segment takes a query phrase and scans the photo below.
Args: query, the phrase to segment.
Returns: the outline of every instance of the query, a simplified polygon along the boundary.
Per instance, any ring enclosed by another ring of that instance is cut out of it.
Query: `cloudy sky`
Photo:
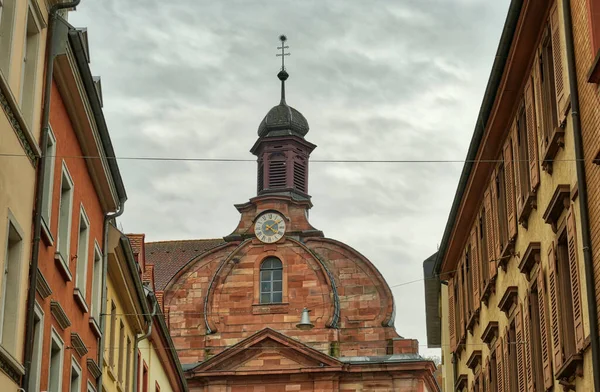
[[[195,0],[84,0],[69,17],[73,25],[88,28],[93,73],[102,76],[105,114],[118,157],[254,158],[248,151],[257,138],[257,127],[268,110],[279,102],[279,58],[275,57],[279,34],[286,33],[292,55],[285,60],[290,77],[286,85],[287,102],[303,113],[312,127],[306,139],[318,145],[312,159],[387,160],[459,160],[465,157],[510,0],[338,0],[227,0],[221,1]],[[393,288],[397,310],[396,328],[401,335],[419,339],[423,355],[437,354],[438,350],[427,350],[423,291],[422,272],[422,261],[438,249],[461,171],[462,163],[311,163],[309,189],[313,199],[310,222],[329,237],[343,241],[367,256],[381,271],[391,286],[413,282]],[[120,165],[129,198],[121,223],[126,232],[146,233],[148,241],[221,237],[233,231],[240,217],[232,204],[245,202],[256,193],[256,164],[252,162],[178,162],[121,160]]]

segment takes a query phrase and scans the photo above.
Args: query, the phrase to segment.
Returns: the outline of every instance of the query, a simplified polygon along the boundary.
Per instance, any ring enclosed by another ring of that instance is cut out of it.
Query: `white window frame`
[[[80,206],[77,252],[75,279],[75,289],[79,291],[84,301],[86,297],[87,275],[87,270],[89,259],[90,226],[90,222],[82,202]],[[85,226],[84,236],[85,236],[83,245],[82,243],[82,226]]]
[[[102,296],[103,255],[100,246],[96,240],[94,240],[94,250],[93,271],[92,282],[91,305],[91,316],[97,323],[99,326],[100,319]]]
[[[21,285],[21,275],[23,270],[22,266],[28,264],[23,259],[25,254],[24,247],[25,236],[23,230],[9,208],[7,212],[7,218],[4,255],[4,262],[2,265],[2,277],[0,297],[0,343],[4,349],[15,357],[17,347],[16,344],[17,338],[16,334],[18,329],[16,324],[19,318],[20,309]],[[14,230],[13,234],[19,237],[18,241],[20,242],[16,257],[13,263],[17,268],[16,272],[10,270],[11,264],[9,258],[9,241],[11,241],[11,231]],[[13,313],[8,320],[13,322],[12,330],[6,331],[4,323],[6,314],[7,301],[12,308]],[[10,288],[13,290],[11,298],[8,298],[8,292],[10,284],[14,285]]]
[[[62,377],[63,373],[64,357],[65,345],[63,340],[52,326],[50,339],[51,337],[49,356],[48,383],[47,392],[62,392]],[[50,371],[52,366],[52,350],[54,344],[59,347],[60,351],[60,357],[56,377],[57,377],[55,385],[58,388],[53,388],[52,381],[52,372]]]
[[[28,2],[27,13],[24,35],[21,72],[19,101],[25,121],[30,128],[33,123],[33,117],[35,109],[35,101],[37,82],[39,53],[41,41],[41,33],[42,27],[36,11],[31,2]]]
[[[62,165],[60,190],[61,194],[59,200],[59,210],[57,236],[56,255],[59,259],[67,273],[70,274],[69,266],[70,256],[70,246],[72,222],[72,217],[74,190],[74,184],[71,176],[65,162],[63,160]],[[63,184],[66,182],[70,189],[70,193],[68,203],[68,211],[62,211],[63,207]],[[67,218],[63,217],[63,214],[68,214]],[[66,229],[62,226],[66,223]],[[65,222],[62,220],[64,219],[68,220]]]
[[[48,142],[45,148],[46,163],[44,177],[44,182],[42,214],[42,227],[46,230],[47,234],[51,237],[50,233],[52,209],[52,202],[54,174],[57,147],[56,145],[57,141],[51,126],[48,126]]]
[[[82,381],[83,377],[82,373],[82,369],[81,367],[74,356],[72,356],[71,359],[71,364],[69,384],[69,391],[72,392],[81,392]],[[77,384],[75,388],[73,390],[73,373],[76,373],[77,377]]]
[[[87,381],[87,392],[97,392],[95,386],[89,381]]]
[[[33,355],[29,377],[29,382],[30,390],[36,391],[40,390],[41,369],[42,362],[44,327],[44,312],[36,300],[34,307],[35,320],[34,333]]]
[[[0,57],[0,73],[2,73],[7,81],[8,79],[12,55],[12,42],[15,24],[15,13],[17,0],[1,0],[2,5],[0,11],[0,52],[7,55]]]

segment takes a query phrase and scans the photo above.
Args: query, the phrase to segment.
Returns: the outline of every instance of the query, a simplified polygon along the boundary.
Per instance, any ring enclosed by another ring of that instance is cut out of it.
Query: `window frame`
[[[47,144],[44,150],[44,155],[46,159],[44,178],[44,184],[42,196],[42,210],[41,214],[42,220],[42,227],[52,244],[53,238],[51,234],[51,222],[52,214],[54,175],[55,163],[56,159],[57,141],[51,126],[49,124],[48,129],[48,137]]]
[[[115,366],[115,354],[116,356],[115,350],[116,328],[116,322],[117,318],[116,314],[117,308],[116,303],[111,299],[110,328],[109,353],[109,366],[114,372]]]
[[[535,390],[542,390],[544,387],[544,369],[541,336],[541,316],[540,311],[539,296],[545,293],[539,291],[543,289],[539,287],[536,279],[533,279],[528,295],[529,300],[528,303],[529,308],[525,313],[529,318],[529,324],[530,330],[525,332],[531,342],[531,363],[528,365],[532,367],[532,373],[534,377],[533,384]]]
[[[73,210],[74,188],[75,185],[65,162],[62,162],[61,175],[59,206],[58,211],[59,211],[57,232],[56,257],[62,265],[62,267],[69,276],[71,274],[69,266],[71,238]],[[68,187],[67,194],[68,200],[63,200],[63,191],[65,182]],[[67,202],[67,207],[65,207],[65,211],[63,211],[63,202]],[[66,217],[62,215],[66,213]],[[66,224],[66,228],[62,227]]]
[[[283,263],[280,258],[273,256],[269,256],[260,261],[259,272],[259,302],[261,305],[280,304],[284,303],[284,295],[283,297],[284,290],[283,286],[284,276],[283,272],[284,268]],[[268,268],[262,267],[269,261],[275,261],[279,262],[279,268]],[[270,285],[270,290],[264,291],[262,286],[268,282]],[[281,290],[275,290],[274,286],[277,282],[281,285]],[[269,272],[269,276],[268,280],[263,278],[263,272]],[[274,295],[280,294],[280,301],[274,301]],[[269,295],[269,301],[263,301],[263,295]],[[280,271],[280,278],[278,279],[274,276],[277,271]]]
[[[90,308],[90,316],[99,326],[101,313],[102,297],[102,284],[103,262],[103,256],[101,248],[96,239],[94,239],[94,258],[92,272],[92,288]]]
[[[12,48],[15,24],[16,4],[16,0],[2,0],[2,6],[0,10],[0,53],[9,53],[5,58],[0,59],[0,71],[4,76],[7,81],[10,73],[10,66],[12,58]]]
[[[81,365],[79,364],[74,356],[71,356],[70,378],[69,387],[69,392],[80,392],[81,390],[82,382],[83,378],[82,369]],[[77,375],[78,384],[75,389],[71,388],[73,387],[73,376],[74,370]]]
[[[573,307],[571,281],[568,252],[568,239],[567,235],[566,219],[563,219],[560,227],[557,232],[555,244],[555,253],[558,290],[557,296],[561,317],[559,317],[559,332],[561,336],[562,349],[564,354],[564,359],[563,364],[569,361],[571,357],[577,354],[577,347],[575,337],[575,324],[573,316]]]
[[[27,12],[24,35],[21,72],[19,102],[23,117],[28,126],[32,129],[34,113],[36,108],[35,101],[38,77],[39,59],[39,55],[41,43],[41,32],[43,27],[38,13],[32,3],[28,2]]]
[[[64,362],[65,345],[64,341],[54,328],[55,327],[51,327],[49,359],[48,367],[48,377],[47,392],[62,392],[62,382]],[[57,367],[56,377],[56,382],[54,383],[58,389],[51,389],[53,385],[52,384],[52,354],[54,345],[56,345],[60,352],[59,363]]]
[[[23,260],[26,253],[24,249],[25,234],[11,210],[7,210],[7,218],[5,239],[4,260],[1,286],[0,309],[0,345],[10,354],[14,357],[16,356],[17,328],[17,323],[21,309],[19,300],[21,296],[21,279],[23,271],[23,265],[29,265]],[[17,240],[19,243],[16,256],[10,254],[10,242],[15,240],[10,238],[11,232],[20,238]],[[14,316],[6,318],[7,302],[13,307]],[[17,269],[11,271],[11,265]],[[12,342],[12,346],[7,345],[8,342]],[[5,321],[12,324],[5,325]],[[6,327],[11,327],[11,330],[7,330]],[[12,336],[6,336],[8,332]],[[8,338],[5,344],[5,337]],[[11,297],[15,301],[10,301]]]
[[[77,243],[77,253],[74,291],[79,290],[83,300],[85,301],[87,293],[87,271],[89,260],[89,256],[90,230],[91,232],[90,222],[84,208],[83,203],[80,204],[79,225]],[[84,231],[85,241],[82,245],[82,222],[85,226]],[[83,251],[81,248],[83,244]]]
[[[29,386],[32,391],[36,391],[40,389],[41,381],[41,370],[43,353],[44,333],[44,317],[45,315],[41,307],[37,301],[35,301],[34,308],[34,334],[33,338],[34,340],[32,352],[33,352],[30,372],[29,376]]]

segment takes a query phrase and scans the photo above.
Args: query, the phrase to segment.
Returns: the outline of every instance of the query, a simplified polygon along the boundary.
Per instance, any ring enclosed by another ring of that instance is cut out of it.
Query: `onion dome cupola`
[[[305,117],[297,110],[287,104],[285,94],[285,83],[289,76],[285,68],[284,59],[290,54],[285,52],[287,38],[282,34],[280,38],[281,44],[281,53],[276,55],[282,57],[282,67],[277,76],[281,82],[281,99],[279,105],[275,106],[269,111],[260,124],[258,130],[258,139],[250,151],[258,157],[257,189],[258,195],[269,193],[288,194],[295,198],[308,199],[308,163],[310,154],[316,146],[303,138],[309,132],[309,126]]]

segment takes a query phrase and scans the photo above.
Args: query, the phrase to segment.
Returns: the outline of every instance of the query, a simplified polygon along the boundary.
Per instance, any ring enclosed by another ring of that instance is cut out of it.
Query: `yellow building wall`
[[[115,284],[111,278],[109,273],[107,279],[107,291],[106,314],[103,374],[102,381],[103,387],[106,392],[122,392],[133,391],[133,381],[136,373],[133,367],[134,363],[134,356],[138,354],[134,352],[134,345],[136,334],[134,320],[136,316],[132,315],[126,310],[123,301],[123,296],[120,296],[115,290]],[[127,358],[127,337],[131,342],[131,349],[129,353],[130,359],[129,388],[125,386]],[[115,330],[111,331],[111,308],[113,301],[116,306],[116,315]],[[122,321],[125,328],[124,347],[120,347],[119,335],[120,321]],[[119,382],[119,375],[118,370],[119,356],[122,352],[123,357],[123,382]],[[109,350],[114,350],[114,366],[110,366],[109,359]],[[113,334],[115,335],[114,340],[114,347],[111,348],[110,342]]]
[[[30,148],[37,153],[37,147],[40,131],[41,99],[43,88],[43,80],[48,11],[45,0],[16,0],[13,16],[12,36],[10,42],[9,53],[2,53],[1,56],[10,56],[7,68],[0,72],[0,91],[3,97],[0,103],[0,270],[4,270],[4,264],[7,241],[8,216],[15,220],[22,234],[21,263],[22,268],[19,273],[18,313],[12,316],[17,318],[16,349],[11,354],[16,362],[22,365],[25,333],[25,324],[29,266],[31,255],[32,224],[36,176],[35,164],[26,154],[23,144],[28,144],[27,138],[34,143]],[[26,24],[28,8],[30,4],[33,9],[36,5],[40,30],[36,63],[32,121],[30,126],[22,121],[17,125],[8,118],[23,119],[20,107],[23,52],[26,33]],[[16,390],[18,384],[0,370],[0,390]],[[3,274],[0,274],[0,285],[2,284]]]
[[[145,339],[138,344],[142,359],[148,367],[148,377],[149,383],[148,392],[154,392],[156,383],[158,383],[160,387],[160,392],[175,392],[171,386],[164,368],[155,350],[155,343]]]
[[[546,286],[548,288],[548,246],[557,238],[550,225],[545,223],[542,216],[555,190],[559,184],[567,184],[573,189],[577,182],[572,119],[569,110],[565,130],[565,144],[556,155],[552,175],[540,169],[540,183],[537,193],[537,208],[532,211],[529,217],[527,230],[519,224],[515,250],[516,257],[511,257],[508,263],[506,273],[499,267],[495,288],[495,293],[491,295],[487,306],[481,304],[479,323],[475,325],[472,334],[467,332],[466,347],[461,354],[458,363],[458,374],[467,374],[469,379],[468,386],[474,381],[474,373],[466,366],[466,362],[473,350],[482,350],[483,364],[490,355],[490,349],[481,341],[481,336],[489,321],[499,321],[499,336],[504,336],[504,331],[508,324],[508,318],[498,307],[498,303],[508,286],[518,286],[518,303],[523,304],[528,285],[526,278],[518,269],[519,255],[524,255],[526,248],[530,242],[541,242],[541,265],[545,272]],[[584,326],[584,337],[589,338],[589,318],[583,258],[579,204],[579,197],[574,202],[574,209],[577,226],[578,259],[579,267],[581,302]],[[576,377],[576,391],[593,391],[591,349],[589,345],[584,353],[584,362],[583,377]],[[443,350],[445,364],[450,362],[450,355],[449,350]],[[443,322],[442,330],[449,330],[449,325],[447,317]],[[555,379],[554,390],[562,390],[562,386]],[[562,21],[562,4],[559,0],[558,5],[559,15]],[[442,302],[447,314],[448,304],[448,296]],[[553,343],[549,334],[549,348],[551,356]],[[566,52],[562,57],[566,74]],[[564,51],[564,33],[561,21],[561,30]],[[452,372],[450,363],[447,371]],[[549,314],[547,314],[549,328],[550,324]],[[539,152],[541,161],[542,147]],[[560,219],[564,219],[564,211]],[[546,307],[550,300],[546,299]],[[568,90],[564,93],[568,96]]]

